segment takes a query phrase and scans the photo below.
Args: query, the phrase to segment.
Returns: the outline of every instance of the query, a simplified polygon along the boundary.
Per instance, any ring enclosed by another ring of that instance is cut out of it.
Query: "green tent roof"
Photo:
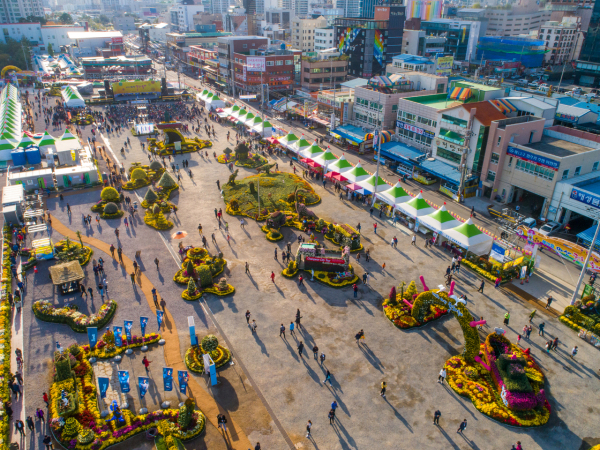
[[[444,223],[457,220],[448,212],[444,204],[440,209],[433,213],[428,215],[430,217],[440,223]]]
[[[422,196],[422,194],[419,194],[419,195],[408,202],[405,204],[412,207],[416,210],[421,210],[427,208],[431,208],[431,207],[425,200]]]
[[[305,139],[303,138],[294,144],[294,145],[298,148],[308,147],[312,145]],[[322,150],[321,151],[322,153]]]
[[[246,121],[254,118],[255,117],[253,113],[249,112],[245,117],[244,120]]]
[[[67,129],[64,133],[62,137],[61,136],[61,140],[69,140],[76,139],[76,137]]]
[[[325,153],[320,156],[319,155],[319,159],[325,161],[325,162],[329,161],[333,161],[338,159],[336,155],[334,154],[329,150],[328,149]]]
[[[261,118],[259,117],[255,117],[253,121],[253,125],[259,124],[259,123],[263,122]]]
[[[483,234],[473,223],[470,218],[468,221],[452,229],[452,230],[457,232],[469,238],[479,235]]]
[[[317,154],[321,154],[325,151],[322,148],[315,144],[314,144],[307,148],[302,151],[302,154],[308,157],[310,157]],[[303,140],[299,141],[302,142]]]
[[[376,182],[376,178],[375,175],[372,176],[363,181],[360,182],[363,184],[367,184],[374,187]],[[377,186],[389,186],[381,177],[377,177]]]
[[[17,143],[11,140],[0,140],[0,150],[11,150],[15,148]]]
[[[22,139],[18,145],[19,148],[23,148],[35,143],[27,134],[23,133]]]
[[[401,186],[399,182],[397,182],[396,185],[385,191],[381,192],[381,194],[386,194],[386,196],[396,199],[406,197],[409,195]]]
[[[362,167],[359,162],[353,169],[347,172],[345,172],[345,176],[347,175],[351,175],[355,177],[365,176],[370,174],[363,168]]]
[[[232,109],[232,113],[233,112],[240,110],[240,107],[236,105],[234,105]]]
[[[201,94],[201,95],[205,95],[210,92],[206,89],[204,89]]]
[[[269,123],[271,122],[265,121],[263,123],[263,128],[268,128],[273,126]]]
[[[329,171],[337,171],[333,169],[340,169],[349,168],[353,167],[351,163],[350,162],[346,160],[344,155],[342,155],[337,161],[329,165],[328,168]]]
[[[293,141],[297,141],[298,139],[293,133],[289,133],[289,134],[278,140],[281,142],[284,143],[289,143]]]
[[[42,137],[42,138],[38,144],[40,147],[54,145],[56,140],[46,131]]]

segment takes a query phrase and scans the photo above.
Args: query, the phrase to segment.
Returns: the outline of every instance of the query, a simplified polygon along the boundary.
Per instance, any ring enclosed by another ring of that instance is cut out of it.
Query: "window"
[[[292,65],[293,63],[293,61],[291,60],[286,60],[285,63],[287,65]]]
[[[511,157],[509,158],[508,167],[511,167],[512,166],[513,158],[514,157]]]
[[[488,171],[487,180],[488,181],[495,181],[496,173],[497,172],[492,171]]]
[[[306,67],[304,68],[304,72],[309,73],[310,71],[310,69]]]
[[[392,112],[396,112],[398,109],[398,105],[392,105]]]
[[[529,143],[532,143],[533,141],[534,136],[535,132],[536,131],[532,131],[530,134],[529,141]]]
[[[566,180],[567,179],[569,174],[569,170],[567,169],[568,170],[564,170],[562,176],[562,180]]]
[[[549,180],[553,180],[554,174],[553,170],[542,167],[535,164],[520,160],[516,160],[516,169],[527,173],[532,174],[541,178]]]
[[[438,157],[445,159],[454,163],[459,164],[461,160],[461,155],[452,152],[440,147],[437,147],[437,152],[436,152]]]
[[[274,62],[272,61],[267,61],[266,64],[268,66],[274,66]]]
[[[309,83],[310,81],[310,79],[305,77],[304,80],[304,82]]]
[[[593,164],[592,171],[596,171],[598,170],[599,162],[596,162]]]
[[[581,166],[577,166],[579,167],[576,167],[575,171],[574,176],[579,176],[581,171]]]
[[[282,66],[283,64],[283,60],[277,60],[276,63],[277,66]]]
[[[247,44],[243,44],[243,48],[247,48],[248,47]]]
[[[491,163],[494,164],[498,164],[499,160],[499,156],[501,156],[497,153],[492,153],[491,158]]]
[[[497,146],[500,146],[501,142],[501,137],[499,137],[497,142]]]

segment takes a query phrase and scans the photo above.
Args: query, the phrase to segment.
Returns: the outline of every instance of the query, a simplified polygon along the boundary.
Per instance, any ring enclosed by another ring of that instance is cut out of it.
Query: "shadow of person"
[[[261,350],[261,353],[265,354],[268,358],[270,356],[267,350],[265,345],[261,339],[258,335],[259,334],[255,332],[253,333],[252,333],[255,340],[256,344],[258,344]]]

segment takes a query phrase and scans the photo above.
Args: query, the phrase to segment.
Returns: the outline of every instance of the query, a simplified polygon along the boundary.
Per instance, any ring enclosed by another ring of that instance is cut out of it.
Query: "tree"
[[[47,21],[48,20],[44,17],[40,16],[29,15],[25,18],[21,18],[17,21],[20,23],[39,23],[42,25],[46,25]]]
[[[98,17],[98,21],[103,25],[106,25],[110,23],[112,21],[105,15],[101,15]]]
[[[23,70],[28,69],[30,60],[30,50],[30,45],[28,40],[24,37],[21,41],[17,41],[8,37],[6,40],[6,44],[0,44],[0,68],[9,65],[13,65]]]
[[[47,51],[49,56],[54,56],[55,53],[54,52],[53,47],[51,43],[49,43],[47,47]]]
[[[71,15],[65,12],[66,13],[63,13],[59,16],[58,21],[63,24],[72,24],[74,23],[73,19]]]

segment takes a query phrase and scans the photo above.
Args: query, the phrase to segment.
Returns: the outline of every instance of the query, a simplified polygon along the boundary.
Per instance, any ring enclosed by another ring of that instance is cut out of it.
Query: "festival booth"
[[[251,129],[266,138],[272,136],[273,130],[273,128],[270,122],[266,121],[263,122],[261,121],[253,125]]]
[[[419,218],[435,212],[435,209],[426,202],[421,193],[418,194],[418,195],[408,202],[402,203],[397,206],[397,210],[400,214],[400,218],[404,220],[410,229],[414,228],[415,232],[419,230]]]
[[[401,186],[398,181],[394,186],[382,192],[376,192],[376,199],[387,204],[392,210],[400,204],[408,201],[412,198]],[[380,209],[382,205],[376,202],[375,207]]]
[[[233,105],[232,107],[224,109],[224,113],[228,116],[227,118],[229,121],[234,122],[237,120],[235,116],[234,118],[234,114],[238,112],[240,109],[240,107],[236,105]]]
[[[155,133],[154,128],[155,130],[154,124],[150,123],[145,123],[143,124],[137,124],[134,126],[135,130],[135,134],[136,136],[147,135],[152,135]]]
[[[212,110],[216,110],[218,108],[223,108],[226,106],[225,102],[221,99],[217,93],[213,93],[215,94],[210,94],[207,96],[207,100],[205,102],[207,107]]]
[[[65,86],[61,91],[61,93],[65,106],[71,108],[81,108],[85,107],[85,102],[83,98],[76,88],[69,86]]]
[[[361,165],[359,160],[356,166],[352,169],[346,172],[344,172],[344,176],[349,182],[353,183],[357,183],[361,181],[365,180],[371,176]]]
[[[310,159],[316,162],[316,158],[321,156],[324,155],[324,150],[315,143],[306,148],[299,152],[299,157]]]
[[[323,153],[316,156],[314,155],[310,157],[316,163],[322,166],[326,169],[327,169],[329,165],[338,160],[338,157],[334,154],[328,149]],[[315,147],[317,145],[312,145],[311,148]]]
[[[59,288],[61,294],[65,295],[70,293],[79,292],[80,290],[80,283],[85,277],[78,260],[74,260],[66,263],[56,265],[49,268],[50,277],[53,284]]]
[[[243,121],[244,125],[249,128],[252,126],[253,122],[256,117],[253,113],[249,112],[244,116]]]
[[[479,230],[473,222],[471,218],[466,222],[449,230],[443,231],[442,236],[447,239],[450,243],[444,241],[443,245],[447,248],[450,244],[450,250],[454,253],[462,255],[462,250],[467,251],[479,256],[489,254],[491,250],[493,242],[493,238]]]
[[[307,140],[302,137],[302,138],[297,141],[293,142],[288,148],[299,155],[300,157],[301,152],[306,149],[307,149],[312,146],[311,145]]]
[[[291,145],[299,140],[293,133],[290,133],[285,136],[279,139],[278,140],[279,145],[283,147],[288,150],[291,150]],[[295,159],[297,158],[292,158]]]
[[[350,170],[354,167],[348,160],[347,161],[344,154],[336,161],[330,164],[326,167],[327,171],[332,174],[330,178],[339,181],[346,181],[346,178],[340,175]]]
[[[443,237],[443,232],[461,225],[461,222],[454,218],[447,210],[445,204],[432,214],[430,214],[419,218],[419,231],[425,234],[427,229],[432,232],[435,239],[441,234]]]

